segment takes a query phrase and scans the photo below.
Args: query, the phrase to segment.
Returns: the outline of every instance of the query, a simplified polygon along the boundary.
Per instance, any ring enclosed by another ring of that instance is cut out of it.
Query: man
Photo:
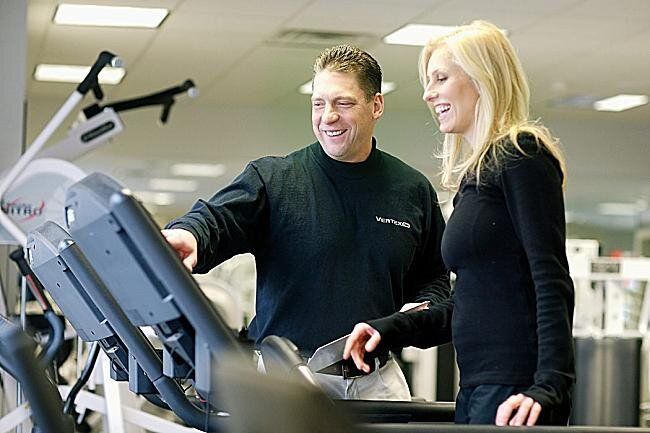
[[[381,317],[399,310],[403,304],[423,301],[438,302],[449,296],[448,276],[440,255],[440,242],[444,225],[433,188],[423,175],[397,159],[377,149],[373,131],[384,110],[384,99],[381,93],[381,68],[369,54],[351,46],[343,45],[325,50],[314,63],[312,103],[312,127],[318,141],[285,157],[267,157],[251,162],[234,181],[207,201],[199,200],[188,214],[172,222],[164,233],[190,270],[203,273],[236,254],[250,252],[256,256],[257,275],[256,316],[250,326],[250,334],[259,344],[267,335],[280,335],[292,340],[306,359],[320,346],[347,334],[357,322]],[[376,359],[376,370],[370,375],[353,378],[320,374],[319,380],[329,395],[339,398],[411,400],[408,387],[399,366],[387,353]]]

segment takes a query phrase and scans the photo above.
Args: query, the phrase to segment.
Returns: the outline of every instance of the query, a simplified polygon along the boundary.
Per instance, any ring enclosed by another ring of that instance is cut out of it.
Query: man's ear
[[[384,111],[384,96],[380,93],[376,93],[373,98],[373,119],[377,120],[381,117]]]

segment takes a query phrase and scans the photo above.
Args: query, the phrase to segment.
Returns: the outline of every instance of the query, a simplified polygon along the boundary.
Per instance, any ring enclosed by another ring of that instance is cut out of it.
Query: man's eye
[[[318,101],[314,101],[313,103],[312,101],[312,107],[317,108],[321,108],[324,104],[322,102]]]

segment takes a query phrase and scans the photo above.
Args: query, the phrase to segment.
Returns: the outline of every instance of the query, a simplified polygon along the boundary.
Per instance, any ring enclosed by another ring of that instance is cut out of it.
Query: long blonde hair
[[[532,134],[540,145],[545,147],[558,162],[563,176],[563,186],[566,178],[566,168],[564,158],[559,148],[558,140],[553,138],[549,130],[540,124],[529,120],[529,105],[530,93],[525,74],[513,47],[502,31],[494,25],[485,21],[475,21],[468,25],[461,26],[446,35],[431,40],[422,50],[419,61],[420,80],[425,88],[427,84],[427,65],[434,51],[447,48],[453,60],[470,78],[476,87],[479,95],[475,111],[475,135],[469,149],[463,146],[464,137],[460,134],[445,133],[441,158],[443,162],[442,169],[442,187],[454,190],[458,189],[459,183],[467,173],[475,173],[480,184],[481,170],[485,167],[487,155],[492,163],[498,164],[500,158],[508,151],[505,138],[509,138],[519,152],[526,154],[517,141],[518,133],[525,132]]]

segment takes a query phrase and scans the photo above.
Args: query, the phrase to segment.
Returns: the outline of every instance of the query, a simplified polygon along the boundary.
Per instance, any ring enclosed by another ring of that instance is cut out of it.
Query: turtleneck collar
[[[334,159],[327,155],[318,141],[317,141],[310,146],[312,154],[316,160],[324,169],[333,171],[342,176],[348,178],[362,178],[376,171],[381,163],[381,153],[376,147],[376,140],[373,136],[372,141],[372,149],[367,159],[361,162],[352,163],[339,161]]]

